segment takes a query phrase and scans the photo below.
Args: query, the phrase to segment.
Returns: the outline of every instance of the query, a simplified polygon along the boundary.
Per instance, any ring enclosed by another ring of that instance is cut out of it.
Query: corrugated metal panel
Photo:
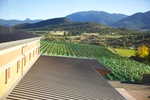
[[[8,27],[0,26],[0,43],[5,43],[14,41],[26,39],[40,37],[39,35],[29,33],[24,31],[18,30]]]
[[[24,77],[12,91],[9,95],[8,94],[7,100],[24,100],[22,99],[29,100],[58,100],[62,100],[66,99],[71,100],[80,100],[109,100],[124,100],[124,98],[108,83],[104,80],[102,76],[98,75],[91,66],[101,67],[101,65],[95,64],[94,65],[94,60],[89,59],[85,59],[69,58],[59,57],[41,56],[32,67],[29,71]]]

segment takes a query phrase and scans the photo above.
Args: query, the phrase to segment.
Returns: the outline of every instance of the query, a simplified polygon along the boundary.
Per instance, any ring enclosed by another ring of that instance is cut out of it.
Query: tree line
[[[36,28],[28,29],[33,31],[36,30],[41,30],[50,31],[48,30],[55,31],[68,31],[72,33],[73,36],[76,32],[77,34],[80,33],[78,34],[83,33],[92,33],[107,34],[118,34],[125,35],[136,34],[139,32],[135,32],[135,31],[124,28],[114,28],[107,26],[101,25],[97,23],[91,22],[76,22],[72,23],[67,23],[55,25],[50,25],[38,28]]]
[[[150,50],[147,46],[143,45],[139,46],[138,48],[135,56],[130,57],[130,58],[135,60],[141,62],[148,64],[150,64]]]

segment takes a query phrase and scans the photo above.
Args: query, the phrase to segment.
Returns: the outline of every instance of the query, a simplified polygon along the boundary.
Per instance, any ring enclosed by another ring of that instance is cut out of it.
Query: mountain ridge
[[[72,14],[65,16],[73,22],[95,22],[100,24],[109,26],[117,28],[126,28],[134,30],[150,30],[150,11],[144,12],[139,12],[129,16],[123,14],[109,13],[102,11],[81,11],[83,12],[79,12],[73,13]]]
[[[148,29],[150,29],[150,11],[143,13],[139,12],[141,13],[136,13],[121,20],[119,20],[119,21],[112,24],[110,26],[118,28],[127,28],[136,30],[141,29],[145,29],[143,28]]]
[[[32,20],[28,18],[24,19],[26,20],[22,20],[12,19],[10,20],[0,19],[0,25],[5,26],[7,27],[12,26],[19,24],[28,23],[34,23],[42,21],[42,19],[38,19]]]
[[[124,18],[128,16],[123,14],[117,14],[115,13],[111,14],[103,11],[81,11],[83,12],[79,12],[73,13],[71,14],[66,16],[66,18],[70,19],[72,22],[96,22],[100,24],[107,25],[111,24]]]
[[[75,35],[83,33],[91,33],[108,34],[124,34],[124,32],[130,32],[131,34],[131,30],[133,32],[132,30],[125,29],[113,28],[109,26],[103,25],[93,22],[72,22],[68,19],[63,17],[64,18],[60,18],[50,19],[36,23],[32,24],[23,24],[15,26],[12,28],[21,29],[27,29],[29,31],[34,31],[32,30],[41,31],[39,30],[48,31],[66,31],[70,32]]]
[[[49,19],[35,23],[31,24],[26,23],[17,25],[12,27],[16,28],[20,28],[24,29],[33,28],[37,28],[51,25],[57,25],[67,23],[72,23],[70,20],[64,17],[60,17],[62,18],[57,18]]]
[[[130,16],[125,15],[123,14],[109,13],[102,11],[81,11],[83,12],[78,12],[70,14],[65,17],[61,17],[64,18],[64,21],[62,21],[62,25],[64,23],[71,23],[71,21],[74,22],[95,22],[100,24],[105,25],[116,28],[126,28],[134,30],[150,30],[150,11],[144,12],[144,13],[142,12],[136,13]],[[30,19],[28,18],[24,20],[25,22],[18,25],[15,24],[15,27],[22,28],[22,27],[27,28],[36,28],[45,26],[50,25],[57,24],[61,24],[58,20],[58,23],[52,22],[49,20],[53,20],[51,19],[49,19],[40,21],[38,25],[37,24],[38,22],[33,23],[29,23],[30,21]],[[53,19],[57,19],[58,18],[53,18]],[[0,22],[1,24],[1,20],[0,18]],[[6,24],[6,26],[10,26],[8,25]],[[4,24],[3,26],[5,26]]]

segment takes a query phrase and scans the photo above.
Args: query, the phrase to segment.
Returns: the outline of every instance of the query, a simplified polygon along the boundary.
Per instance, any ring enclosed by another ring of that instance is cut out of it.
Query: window
[[[6,74],[6,79],[5,83],[8,83],[10,79],[10,68],[11,67],[7,68],[5,72]]]
[[[19,72],[20,68],[20,61],[21,60],[17,61],[17,74]]]
[[[33,51],[33,58],[34,56],[34,49]]]
[[[29,62],[31,59],[31,53],[29,53]]]
[[[26,66],[26,57],[23,58],[24,66]]]
[[[36,50],[36,53],[37,55],[40,54],[40,48],[39,46]]]
[[[38,54],[38,48],[36,48],[36,54]]]
[[[40,47],[38,47],[38,54],[40,54]]]

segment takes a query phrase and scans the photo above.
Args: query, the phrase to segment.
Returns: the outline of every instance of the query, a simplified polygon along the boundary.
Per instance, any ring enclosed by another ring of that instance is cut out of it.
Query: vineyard
[[[101,46],[85,44],[81,44],[67,43],[57,42],[53,42],[42,40],[41,43],[41,54],[45,55],[60,56],[74,57],[85,58],[91,58],[95,59],[101,63],[101,64],[106,66],[107,68],[111,70],[111,74],[105,75],[105,78],[111,80],[123,80],[140,81],[142,77],[142,74],[146,74],[149,73],[150,75],[150,66],[142,63],[137,62],[127,58],[124,58],[115,54],[114,54],[105,47]]]

